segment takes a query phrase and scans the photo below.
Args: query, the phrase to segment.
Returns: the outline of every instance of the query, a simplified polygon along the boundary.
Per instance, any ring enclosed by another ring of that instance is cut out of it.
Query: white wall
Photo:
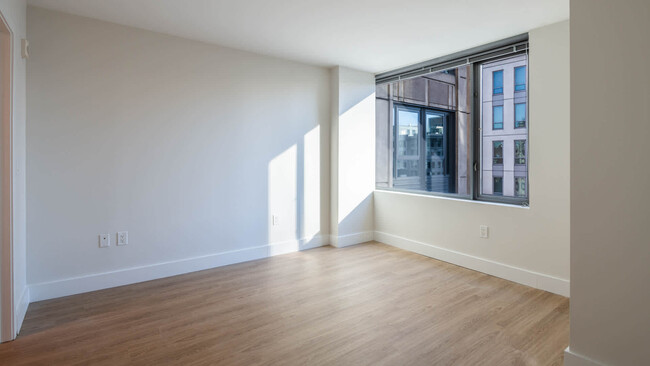
[[[332,157],[331,210],[332,244],[339,247],[350,245],[372,240],[374,227],[373,208],[373,200],[375,160],[375,79],[373,74],[341,67],[332,68],[332,137],[331,141]]]
[[[376,240],[381,241],[515,281],[568,296],[569,262],[569,22],[565,21],[530,31],[529,79],[530,83],[529,108],[529,146],[530,208],[439,198],[430,196],[383,191],[376,191],[374,195]],[[479,225],[489,225],[490,236],[488,240],[479,238]]]
[[[650,185],[649,157],[650,153],[650,72],[647,65],[650,58],[650,3],[646,0],[629,0],[617,2],[602,0],[572,0],[571,5],[571,247],[571,328],[570,347],[566,364],[573,366],[599,363],[606,365],[647,365],[650,359],[650,242],[647,234],[650,218],[650,198],[647,192]]]
[[[329,92],[329,70],[36,8],[28,8],[28,33],[31,45],[31,57],[28,64],[27,190],[28,194],[28,279],[34,300],[107,287],[281,253],[324,244],[329,233]],[[129,231],[129,246],[115,247],[116,231]],[[112,247],[105,249],[98,248],[99,233],[111,233]],[[274,213],[280,220],[276,227],[270,221]]]
[[[13,207],[14,211],[13,230],[14,301],[15,331],[19,330],[26,311],[29,298],[27,291],[26,270],[26,210],[25,187],[25,159],[26,155],[25,148],[26,100],[26,62],[21,56],[21,40],[26,34],[26,2],[21,0],[5,0],[0,3],[0,9],[13,34],[13,78],[12,82],[13,94],[13,166],[14,170],[13,183]]]

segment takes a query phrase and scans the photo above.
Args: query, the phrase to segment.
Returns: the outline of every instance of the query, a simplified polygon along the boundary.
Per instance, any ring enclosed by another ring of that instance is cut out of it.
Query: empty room
[[[650,0],[563,0],[367,1],[355,0],[0,0],[0,365],[423,365],[650,366],[650,242],[645,231],[650,225],[650,198],[643,193],[650,187]]]

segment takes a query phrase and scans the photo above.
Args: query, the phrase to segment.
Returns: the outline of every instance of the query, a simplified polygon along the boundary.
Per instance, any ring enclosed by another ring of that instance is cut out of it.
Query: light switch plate
[[[99,237],[99,247],[101,248],[105,248],[110,246],[110,235],[108,234],[100,234]]]
[[[119,246],[127,245],[128,243],[128,231],[117,232],[117,237],[116,244]]]
[[[488,226],[484,225],[481,225],[480,228],[480,238],[488,238],[489,236],[489,230]]]

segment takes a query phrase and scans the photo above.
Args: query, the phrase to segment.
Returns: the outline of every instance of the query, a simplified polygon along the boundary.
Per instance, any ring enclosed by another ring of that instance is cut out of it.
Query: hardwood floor
[[[16,341],[0,344],[0,365],[13,365],[364,365],[561,365],[569,334],[569,299],[378,243],[369,243],[341,249],[325,247],[158,280],[30,304],[21,333]]]

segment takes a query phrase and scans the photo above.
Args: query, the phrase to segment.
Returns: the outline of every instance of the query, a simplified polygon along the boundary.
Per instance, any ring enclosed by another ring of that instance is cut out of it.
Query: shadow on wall
[[[319,125],[304,135],[301,141],[294,144],[272,159],[268,165],[268,255],[274,255],[319,246],[327,243],[327,238],[323,238],[321,234],[321,227],[327,227],[327,215],[323,213],[323,202],[326,203],[323,184],[324,171],[327,167],[322,167],[321,129]]]
[[[371,90],[364,83],[361,88],[351,88],[347,101],[346,108],[339,113],[336,140],[332,147],[339,149],[335,155],[338,161],[332,164],[332,174],[337,174],[335,190],[335,203],[330,207],[328,197],[322,191],[329,191],[329,180],[323,180],[329,167],[320,165],[328,159],[321,159],[319,155],[323,150],[322,144],[330,144],[329,135],[322,136],[320,125],[305,133],[301,140],[293,144],[272,159],[268,165],[268,254],[272,255],[309,248],[326,244],[340,244],[339,239],[344,237],[345,245],[371,240],[373,227],[374,156],[374,123],[375,101],[374,84]],[[325,233],[320,229],[328,227],[328,217],[336,219],[330,243],[330,233]],[[334,215],[328,216],[329,209],[336,211]]]

